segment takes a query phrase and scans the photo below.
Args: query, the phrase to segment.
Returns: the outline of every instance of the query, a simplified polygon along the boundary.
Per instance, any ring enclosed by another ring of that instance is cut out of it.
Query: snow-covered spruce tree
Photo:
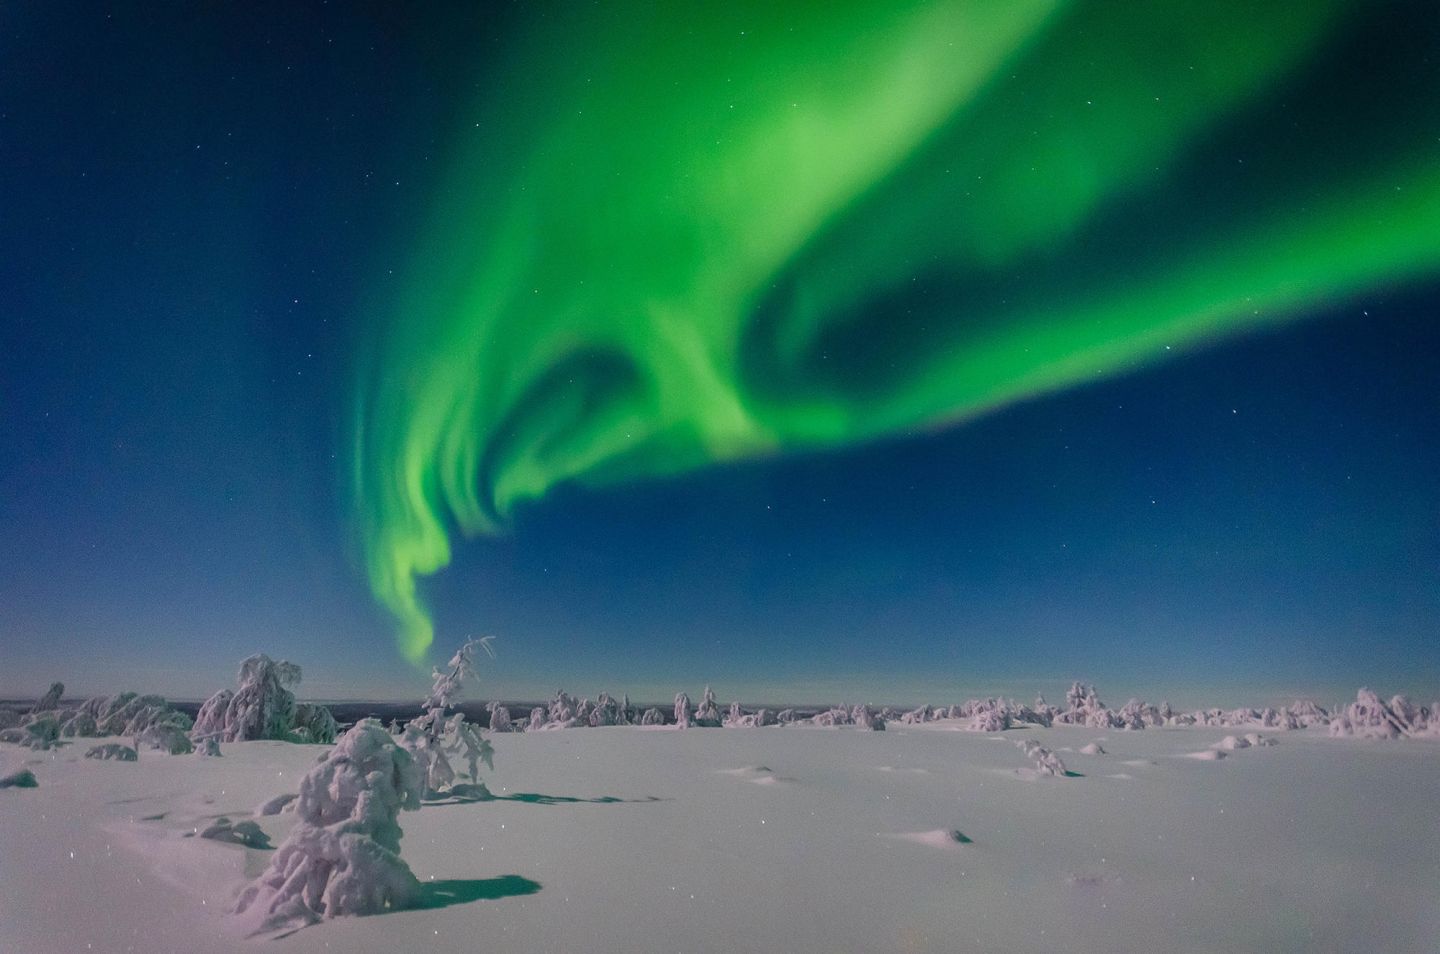
[[[522,728],[511,721],[509,709],[497,701],[492,701],[488,706],[489,720],[489,727],[492,732],[499,733],[518,732]]]
[[[335,741],[339,733],[339,726],[329,709],[322,705],[307,703],[297,703],[294,712],[293,734],[298,740],[322,744],[329,744]]]
[[[57,681],[52,683],[48,690],[36,703],[31,710],[32,713],[41,713],[53,711],[60,708],[60,701],[64,692],[64,686],[62,682]]]
[[[588,717],[588,724],[593,727],[606,726],[627,725],[628,696],[625,703],[617,702],[606,692],[601,691],[596,704]]]
[[[701,702],[695,711],[692,721],[694,725],[704,727],[718,727],[722,725],[722,717],[712,689],[707,685],[704,691]]]
[[[347,732],[317,766],[302,779],[296,805],[298,821],[263,873],[242,892],[234,909],[252,933],[298,927],[336,916],[373,914],[415,903],[421,886],[399,854],[402,832],[397,820],[400,810],[418,810],[424,785],[423,769],[376,719],[363,719]]]
[[[445,715],[462,691],[464,679],[475,676],[476,653],[481,650],[492,656],[491,637],[468,640],[453,656],[445,670],[434,669],[432,691],[426,701],[424,713],[406,725],[401,742],[421,767],[426,797],[441,796],[454,781],[456,773],[450,762],[450,756],[462,756],[467,760],[469,779],[478,784],[478,763],[482,761],[493,771],[493,750],[476,725],[466,722],[463,712]]]

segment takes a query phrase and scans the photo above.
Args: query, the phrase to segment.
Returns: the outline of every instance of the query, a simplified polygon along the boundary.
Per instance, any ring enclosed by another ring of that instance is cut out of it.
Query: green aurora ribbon
[[[827,448],[950,424],[1019,400],[1144,366],[1191,346],[1296,317],[1378,285],[1424,278],[1440,267],[1440,98],[1435,87],[1354,90],[1326,66],[1347,33],[1376,13],[1338,0],[1173,3],[909,2],[611,3],[535,18],[488,69],[473,135],[456,148],[430,224],[361,365],[354,423],[353,492],[372,592],[398,619],[402,654],[423,662],[434,632],[416,583],[449,563],[452,535],[494,532],[516,507],[566,480],[596,486],[786,450]]]

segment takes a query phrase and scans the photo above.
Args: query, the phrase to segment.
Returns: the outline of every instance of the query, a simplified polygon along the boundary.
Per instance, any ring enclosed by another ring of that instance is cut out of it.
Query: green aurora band
[[[821,449],[947,425],[1023,399],[1142,367],[1189,347],[1302,316],[1372,287],[1425,279],[1440,267],[1440,99],[1435,88],[1392,88],[1382,104],[1348,87],[1326,59],[1374,13],[1338,0],[1262,3],[860,2],[571,5],[524,27],[487,70],[469,137],[457,143],[420,245],[360,367],[351,476],[367,572],[375,596],[398,620],[402,655],[423,663],[434,631],[416,582],[450,562],[452,535],[497,531],[517,506],[568,480],[595,487],[775,452]]]

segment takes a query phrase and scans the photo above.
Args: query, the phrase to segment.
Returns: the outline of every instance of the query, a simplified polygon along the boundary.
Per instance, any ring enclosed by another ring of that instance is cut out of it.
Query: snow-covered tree
[[[322,705],[306,703],[296,703],[291,733],[297,740],[321,744],[332,744],[339,734],[339,726],[329,709]]]
[[[43,712],[25,716],[20,726],[0,731],[0,741],[9,742],[39,751],[48,750],[59,745],[61,725],[54,712]]]
[[[328,743],[334,740],[339,729],[328,709],[321,705],[297,704],[289,687],[301,682],[302,672],[300,666],[285,660],[273,660],[265,654],[255,654],[242,661],[238,677],[238,690],[221,690],[207,700],[197,714],[192,734],[196,741],[211,737],[222,743],[262,739]]]
[[[488,706],[489,720],[489,727],[492,732],[503,733],[520,731],[520,727],[511,721],[510,710],[499,702],[492,701]]]
[[[57,681],[52,683],[48,690],[34,706],[30,712],[39,713],[53,711],[60,708],[60,701],[64,691],[64,686],[62,682]]]
[[[397,820],[400,810],[418,810],[424,785],[423,769],[405,748],[397,744],[378,720],[363,719],[347,732],[321,762],[302,779],[295,810],[299,820],[271,860],[265,871],[240,894],[235,909],[253,933],[296,927],[339,916],[373,914],[410,905],[420,896],[420,885],[399,854],[402,832]]]
[[[628,725],[627,711],[628,707],[628,696],[624,704],[615,700],[606,692],[601,692],[594,708],[590,713],[587,721],[590,726],[607,726]]]
[[[464,681],[475,676],[476,654],[482,650],[493,657],[489,637],[468,640],[454,655],[445,669],[434,668],[432,690],[421,715],[406,725],[401,743],[412,755],[421,767],[427,796],[440,795],[457,777],[449,757],[456,756],[466,759],[471,782],[478,782],[478,764],[482,761],[493,770],[493,749],[477,727],[467,722],[462,712],[446,715],[446,710],[452,707],[464,688]]]
[[[1338,713],[1330,724],[1330,734],[1336,736],[1356,736],[1374,738],[1390,738],[1440,735],[1440,703],[1428,708],[1411,702],[1404,695],[1396,695],[1387,703],[1373,690],[1362,688],[1357,693],[1356,701],[1351,703]]]
[[[711,687],[707,685],[704,691],[701,703],[696,709],[691,721],[695,726],[712,727],[719,727],[722,723],[722,717],[714,694]]]

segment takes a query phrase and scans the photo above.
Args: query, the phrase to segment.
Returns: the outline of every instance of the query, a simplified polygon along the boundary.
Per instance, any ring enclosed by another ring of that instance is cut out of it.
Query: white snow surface
[[[761,728],[706,732],[630,727],[496,735],[492,800],[430,804],[402,816],[401,855],[425,891],[423,908],[326,920],[275,940],[247,940],[225,925],[239,894],[278,853],[196,836],[224,819],[253,822],[280,846],[303,819],[295,812],[256,816],[254,807],[291,792],[331,747],[263,741],[226,743],[222,759],[145,754],[135,763],[84,759],[81,744],[41,752],[0,743],[0,775],[33,769],[40,788],[0,790],[0,951],[360,952],[700,951],[1344,951],[1431,952],[1440,950],[1440,827],[1434,824],[1433,792],[1440,790],[1440,741],[1416,736],[1402,744],[1329,737],[1323,728],[1289,732],[1278,747],[1252,746],[1221,762],[1189,759],[1233,733],[1201,726],[1109,734],[1104,744],[1125,778],[1082,769],[1081,777],[1027,781],[1015,774],[1022,754],[981,734],[895,720],[885,731]],[[1052,752],[1094,741],[1093,727],[1060,725],[1023,731]]]

